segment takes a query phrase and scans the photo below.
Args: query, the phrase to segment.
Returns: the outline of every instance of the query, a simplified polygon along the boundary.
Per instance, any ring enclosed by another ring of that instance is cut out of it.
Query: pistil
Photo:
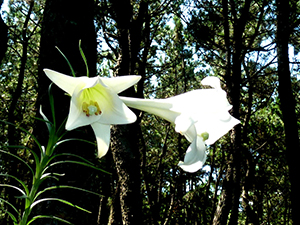
[[[100,109],[100,108],[97,102],[95,101],[90,100],[89,105],[87,102],[83,102],[82,107],[83,112],[85,113],[87,117],[94,115],[99,115],[103,112]]]

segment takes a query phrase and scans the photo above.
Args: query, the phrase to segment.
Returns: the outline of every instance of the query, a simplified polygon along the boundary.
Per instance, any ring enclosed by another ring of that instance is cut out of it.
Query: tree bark
[[[295,110],[295,97],[293,94],[291,86],[291,80],[289,68],[288,45],[291,32],[289,16],[290,16],[290,10],[289,5],[290,1],[280,0],[276,0],[277,12],[277,24],[276,41],[277,45],[278,67],[279,89],[280,106],[282,113],[282,117],[284,124],[285,133],[286,155],[289,168],[289,177],[291,184],[291,193],[290,197],[292,204],[292,214],[293,224],[300,224],[300,220],[297,214],[298,203],[300,199],[299,193],[296,188],[297,182],[297,173],[298,169],[295,158],[294,154],[300,151],[300,150],[297,121]]]
[[[86,57],[89,69],[90,78],[96,75],[96,59],[97,49],[96,34],[94,24],[94,0],[88,0],[83,2],[79,0],[47,0],[45,6],[41,34],[39,65],[38,78],[38,99],[36,105],[37,110],[42,105],[43,112],[50,119],[52,119],[48,95],[48,89],[51,82],[49,78],[44,74],[43,69],[48,68],[64,74],[72,76],[71,71],[66,61],[56,48],[57,46],[63,54],[67,57],[73,68],[77,76],[86,76],[86,67],[79,51],[79,40],[81,40],[81,47]],[[49,208],[36,208],[41,211],[39,213],[63,216],[68,220],[76,224],[97,224],[99,199],[94,196],[79,192],[68,191],[59,189],[54,193],[56,197],[68,200],[79,206],[90,210],[93,214],[88,214],[70,207],[53,203],[49,204]],[[83,166],[65,164],[58,166],[54,169],[66,175],[54,184],[66,184],[98,192],[101,175],[102,174]],[[68,96],[54,84],[52,90],[54,101],[56,122],[59,127],[68,115],[70,103],[70,97]],[[65,146],[58,147],[57,151],[67,152],[79,155],[91,161],[96,163],[97,160],[95,156],[96,148],[83,142],[75,141],[70,141]],[[67,133],[66,138],[79,138],[95,142],[95,136],[90,126],[86,126]],[[34,130],[34,134],[42,145],[46,144],[48,140],[48,135],[45,123],[37,121]]]
[[[140,177],[140,159],[139,150],[137,144],[137,137],[136,128],[137,124],[131,124],[133,125],[120,126],[116,126],[112,127],[112,142],[111,149],[113,156],[118,177],[120,208],[121,206],[122,224],[142,224],[142,203],[140,191],[141,182]]]
[[[122,126],[114,126],[112,129],[112,135],[111,150],[115,165],[119,188],[119,198],[123,224],[143,224],[142,216],[142,197],[140,192],[141,184],[140,172],[141,168],[140,164],[141,156],[138,146],[138,131],[139,133],[138,123]],[[118,33],[117,38],[119,46],[119,52],[115,75],[121,76],[128,74],[136,74],[138,70],[137,63],[140,61],[138,55],[143,35],[143,25],[148,9],[146,1],[140,1],[138,16],[134,19],[133,12],[133,7],[130,0],[118,1],[112,0],[110,12],[113,18],[116,22]],[[137,96],[137,93],[131,88],[122,93],[122,95],[131,96]],[[143,91],[138,87],[140,95]],[[146,71],[142,71],[143,75]],[[116,205],[113,206],[116,210]],[[142,83],[138,85],[141,87]]]

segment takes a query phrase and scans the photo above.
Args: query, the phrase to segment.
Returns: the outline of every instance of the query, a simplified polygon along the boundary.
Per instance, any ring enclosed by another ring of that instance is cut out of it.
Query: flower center
[[[97,102],[95,101],[90,100],[89,105],[87,102],[83,102],[82,107],[83,112],[85,113],[87,117],[94,115],[99,115],[103,112],[100,109],[100,108]]]

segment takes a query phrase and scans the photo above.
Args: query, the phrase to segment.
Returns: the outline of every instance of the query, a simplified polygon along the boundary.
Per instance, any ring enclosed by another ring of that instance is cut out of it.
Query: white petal
[[[184,171],[192,173],[197,171],[202,168],[206,160],[206,147],[204,142],[203,141],[202,137],[200,137],[198,136],[191,144],[188,148],[186,154],[184,158],[184,162],[179,162],[179,164],[178,164]]]
[[[223,109],[228,110],[232,107],[229,103],[226,97],[226,92],[222,90],[212,89],[199,89],[185,93],[166,99],[172,106],[171,110],[174,111],[194,115],[200,116],[205,115],[209,115],[212,113],[217,113]]]
[[[186,138],[189,142],[192,142],[196,139],[197,135],[197,131],[195,125],[193,125],[184,133],[182,133]]]
[[[202,85],[207,85],[212,87],[216,89],[221,89],[220,80],[218,77],[212,76],[207,76],[209,77],[205,77],[201,82]]]
[[[169,101],[168,103],[168,99],[143,99],[124,97],[120,97],[120,98],[127,106],[153,114],[159,116],[168,121],[174,124],[176,117],[180,115],[180,113],[172,111],[169,109],[173,106]]]
[[[110,140],[110,125],[105,125],[98,123],[93,123],[91,125],[96,137],[97,143],[98,153],[98,157],[100,158],[104,156],[107,152],[109,148]]]
[[[136,121],[136,116],[120,99],[118,95],[113,92],[109,89],[107,89],[107,91],[102,93],[101,99],[99,99],[99,105],[102,111],[102,113],[98,122],[105,124],[125,124],[132,123]]]
[[[220,115],[215,115],[212,117],[201,120],[198,121],[195,125],[197,132],[198,136],[205,132],[209,133],[209,137],[205,142],[210,145],[214,143],[220,138],[233,128],[233,127],[239,123],[240,123],[240,121],[233,117],[226,111],[222,113],[224,115],[218,114]]]
[[[177,117],[176,116],[175,123],[175,131],[182,134],[186,133],[188,129],[192,126],[194,126],[195,122],[190,116],[185,114],[182,114]]]
[[[76,87],[80,84],[85,84],[88,80],[90,78],[86,77],[74,77],[63,74],[49,69],[44,69],[45,74],[49,77],[48,78],[60,88],[69,94],[72,95],[75,88]]]
[[[115,93],[119,93],[127,89],[137,83],[141,78],[141,76],[133,75],[126,75],[128,76],[123,76],[108,78],[101,78],[102,82],[107,86],[112,89]]]

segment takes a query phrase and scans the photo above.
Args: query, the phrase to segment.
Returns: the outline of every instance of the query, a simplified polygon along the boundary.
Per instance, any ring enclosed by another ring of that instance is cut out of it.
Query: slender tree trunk
[[[137,123],[129,125],[121,126],[114,126],[112,129],[112,136],[111,149],[116,169],[116,171],[120,188],[119,197],[123,224],[142,224],[142,219],[141,215],[142,211],[142,197],[140,191],[141,186],[140,169],[140,161],[141,157],[138,146],[138,135],[139,129]],[[143,23],[144,23],[147,11],[147,5],[146,1],[141,1],[137,18],[133,18],[133,7],[129,0],[120,1],[112,0],[111,13],[117,24],[118,34],[118,39],[120,54],[118,57],[117,70],[115,74],[119,76],[130,74],[135,74],[137,71],[138,53],[140,50],[140,46],[142,39]],[[130,96],[136,96],[137,94],[132,87],[121,94],[123,95]],[[140,88],[138,93],[142,94],[142,90]]]
[[[299,153],[300,149],[298,131],[296,114],[295,113],[295,97],[293,94],[291,86],[291,80],[289,68],[288,48],[289,38],[292,31],[290,27],[290,22],[289,18],[290,12],[289,5],[289,1],[281,0],[276,0],[277,10],[277,31],[276,35],[278,62],[279,91],[280,103],[284,125],[285,132],[286,154],[288,164],[289,168],[289,176],[291,184],[291,194],[290,196],[292,204],[292,214],[293,224],[300,224],[300,220],[297,214],[298,203],[300,199],[300,196],[296,186],[297,182],[298,173],[297,172],[299,169],[296,164],[295,154]]]
[[[241,126],[238,125],[233,128],[231,137],[232,143],[229,151],[230,153],[228,165],[223,185],[221,197],[213,220],[213,224],[227,224],[229,212],[230,214],[229,224],[234,225],[238,223],[239,203],[241,192],[241,187],[240,183],[242,174],[242,165],[244,158],[241,145]],[[233,41],[232,45],[233,49],[231,71],[229,66],[227,69],[225,77],[232,106],[232,115],[236,118],[240,118],[240,104],[241,66],[244,55],[242,42],[243,40],[243,34],[248,17],[250,5],[252,0],[246,0],[243,6],[240,10],[240,18],[237,17],[237,9],[234,7],[231,11],[235,19],[233,24],[234,30],[232,39]],[[225,42],[229,51],[230,39],[227,35],[230,35],[228,29],[228,21],[224,21]],[[224,0],[223,3],[223,8],[228,11],[228,1]],[[230,52],[227,52],[228,57],[227,60],[230,60]],[[228,65],[230,65],[230,61],[227,61]]]
[[[21,96],[22,92],[22,88],[25,74],[25,70],[27,59],[27,53],[29,37],[27,35],[27,29],[29,20],[33,9],[34,3],[34,1],[31,1],[25,21],[23,25],[22,34],[22,49],[21,64],[16,88],[12,96],[12,100],[10,106],[9,105],[8,121],[14,124],[15,112],[16,107],[18,101]],[[14,135],[15,129],[13,126],[9,126],[8,133],[8,139],[10,144],[12,145],[16,143]]]

